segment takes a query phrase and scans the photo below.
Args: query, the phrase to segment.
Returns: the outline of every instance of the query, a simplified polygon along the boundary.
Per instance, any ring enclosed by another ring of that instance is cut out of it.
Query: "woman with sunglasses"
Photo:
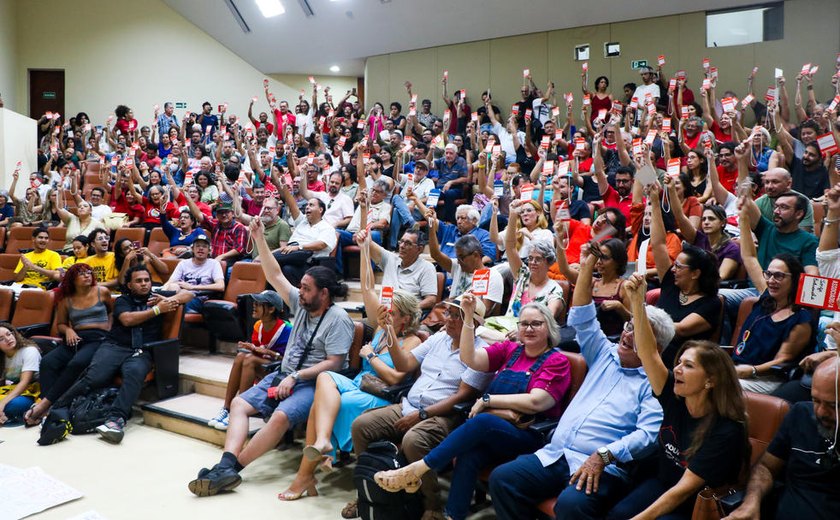
[[[518,341],[499,342],[483,349],[475,349],[475,319],[476,297],[468,292],[461,297],[461,307],[464,317],[459,346],[459,358],[470,368],[483,372],[497,372],[486,392],[473,406],[465,423],[454,431],[422,459],[400,469],[379,472],[373,477],[382,488],[392,492],[403,490],[414,493],[420,488],[422,476],[429,471],[443,471],[457,457],[446,507],[446,516],[454,520],[467,518],[479,471],[491,464],[510,461],[521,454],[534,452],[545,444],[540,436],[524,427],[537,416],[556,418],[562,413],[562,400],[569,388],[571,380],[570,364],[566,356],[554,348],[560,342],[559,329],[549,309],[541,303],[531,302],[522,308],[518,325]]]
[[[702,249],[683,242],[681,251],[673,261],[666,245],[663,217],[659,201],[660,189],[657,183],[650,186],[650,198],[655,201],[652,205],[650,246],[654,259],[656,272],[661,283],[660,295],[656,306],[666,311],[674,319],[676,334],[673,340],[661,354],[666,366],[671,366],[680,347],[687,340],[709,340],[720,325],[721,305],[718,295],[719,272],[716,260],[712,254]]]
[[[732,355],[742,387],[753,392],[769,394],[776,390],[784,381],[781,377],[771,374],[771,368],[775,365],[798,361],[806,346],[810,345],[813,334],[811,312],[795,304],[797,284],[804,269],[800,261],[792,254],[779,254],[772,259],[766,270],[762,270],[757,257],[756,245],[751,238],[750,216],[745,205],[741,212],[739,223],[742,235],[741,254],[749,277],[760,296],[742,327]]]

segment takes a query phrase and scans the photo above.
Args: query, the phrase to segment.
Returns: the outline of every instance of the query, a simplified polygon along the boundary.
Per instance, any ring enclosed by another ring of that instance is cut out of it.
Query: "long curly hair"
[[[72,296],[75,294],[75,281],[82,273],[90,273],[92,277],[92,286],[96,286],[96,278],[94,275],[92,267],[85,263],[76,263],[68,268],[56,291],[56,299],[59,301]]]

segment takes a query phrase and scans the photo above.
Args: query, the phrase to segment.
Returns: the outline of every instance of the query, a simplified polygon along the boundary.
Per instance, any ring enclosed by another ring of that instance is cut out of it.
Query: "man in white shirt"
[[[336,229],[343,229],[347,227],[354,215],[354,204],[352,199],[341,190],[343,179],[341,172],[335,172],[330,175],[327,190],[326,192],[311,191],[307,188],[306,183],[300,183],[300,194],[304,199],[316,198],[322,201],[326,206],[326,211],[323,218],[326,222]]]
[[[370,254],[372,262],[382,269],[384,274],[382,285],[392,287],[409,293],[417,297],[420,303],[420,308],[424,311],[429,310],[435,305],[437,298],[437,276],[434,265],[420,256],[425,247],[426,243],[420,231],[413,229],[409,229],[403,235],[399,241],[398,255],[374,243],[371,243]]]
[[[89,202],[91,206],[91,214],[93,218],[100,221],[104,221],[104,217],[112,213],[112,209],[109,205],[104,204],[105,196],[105,188],[97,186],[92,189],[89,196]]]
[[[209,258],[211,243],[208,235],[202,234],[197,236],[191,246],[193,255],[191,259],[182,261],[177,264],[172,274],[161,290],[179,292],[186,291],[191,292],[196,296],[185,307],[186,313],[201,313],[204,303],[212,293],[225,292],[224,273],[219,261],[213,258]]]
[[[372,242],[382,245],[382,233],[389,228],[391,216],[391,206],[386,200],[392,192],[391,178],[382,177],[373,183],[367,215],[367,222],[363,224],[371,234]],[[339,273],[343,273],[342,251],[343,247],[353,244],[353,234],[361,230],[363,225],[361,221],[361,204],[368,204],[366,194],[359,194],[362,201],[354,213],[352,219],[345,230],[337,230],[338,236],[338,248],[336,254],[336,267]]]
[[[659,86],[654,82],[655,74],[652,68],[646,66],[639,69],[643,84],[638,86],[633,94],[637,101],[640,108],[645,106],[647,93],[651,95],[651,103],[656,104],[661,95]]]
[[[337,240],[335,229],[322,218],[326,211],[326,206],[320,199],[314,198],[309,199],[305,207],[305,214],[301,212],[294,197],[285,183],[278,183],[278,190],[294,220],[295,228],[286,246],[273,254],[283,270],[284,275],[295,287],[299,287],[301,280],[309,266],[309,261],[311,257],[319,258],[328,257],[336,246]]]

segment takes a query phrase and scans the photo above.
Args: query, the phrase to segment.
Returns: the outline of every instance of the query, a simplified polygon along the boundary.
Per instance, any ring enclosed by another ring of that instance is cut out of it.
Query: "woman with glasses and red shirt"
[[[770,373],[771,366],[799,360],[806,346],[813,342],[812,312],[794,304],[800,275],[804,272],[803,264],[795,256],[786,253],[775,256],[763,271],[758,261],[755,243],[750,239],[741,239],[741,255],[748,274],[760,296],[742,327],[732,355],[741,384],[744,389],[759,393],[772,393],[784,382],[781,377]],[[739,221],[742,237],[750,237],[750,220],[743,208]]]

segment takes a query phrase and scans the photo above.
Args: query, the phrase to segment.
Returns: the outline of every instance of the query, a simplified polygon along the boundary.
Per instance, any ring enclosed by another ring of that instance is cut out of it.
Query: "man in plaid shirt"
[[[216,210],[216,219],[203,214],[193,201],[187,196],[187,202],[193,215],[199,223],[211,233],[211,257],[219,261],[226,261],[229,267],[237,260],[246,255],[249,234],[247,227],[235,220],[232,206],[228,203],[221,203]]]

